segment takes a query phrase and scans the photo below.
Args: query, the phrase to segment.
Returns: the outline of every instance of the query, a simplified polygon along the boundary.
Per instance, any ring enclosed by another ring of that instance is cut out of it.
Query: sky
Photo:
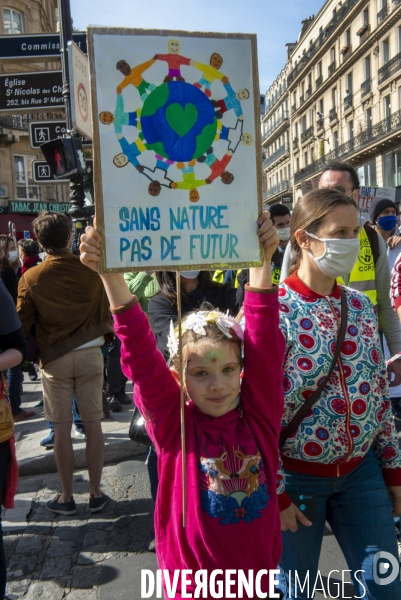
[[[156,0],[70,0],[74,29],[85,30],[88,25],[136,28],[163,29],[214,32],[256,33],[258,37],[258,59],[260,86],[260,92],[264,94],[286,63],[286,43],[297,41],[300,32],[302,20],[318,12],[324,4],[324,0],[230,0],[225,2],[216,0]]]

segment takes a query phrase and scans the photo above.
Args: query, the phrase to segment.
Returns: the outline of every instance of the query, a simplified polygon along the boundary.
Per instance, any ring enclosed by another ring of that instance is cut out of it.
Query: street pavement
[[[20,477],[15,509],[4,514],[3,525],[8,568],[7,597],[11,600],[20,599],[67,600],[137,600],[141,599],[140,580],[141,569],[157,570],[155,555],[147,550],[153,535],[153,506],[145,462],[145,447],[132,443],[132,456],[126,456],[126,448],[120,455],[117,446],[127,444],[127,431],[132,411],[131,407],[123,407],[122,413],[112,413],[112,420],[103,422],[107,444],[116,446],[109,457],[118,456],[115,461],[110,460],[103,470],[102,490],[112,498],[101,513],[92,515],[88,509],[88,472],[80,466],[74,473],[74,496],[77,506],[77,514],[71,517],[56,516],[46,510],[45,503],[60,491],[60,484],[52,462],[46,456],[52,457],[53,451],[41,449],[39,442],[47,433],[47,426],[40,416],[42,409],[36,409],[39,417],[16,425],[17,441],[17,455],[22,461],[24,474]],[[340,573],[348,567],[333,535],[327,529],[324,539],[319,568],[324,582],[330,571],[337,569]],[[40,384],[24,383],[26,392],[22,397],[24,408],[31,408],[41,395]],[[347,584],[339,598],[353,598],[353,587]],[[84,441],[73,439],[75,457],[79,454]],[[336,597],[338,592],[333,581],[332,597]],[[321,593],[316,593],[317,600],[326,597]]]

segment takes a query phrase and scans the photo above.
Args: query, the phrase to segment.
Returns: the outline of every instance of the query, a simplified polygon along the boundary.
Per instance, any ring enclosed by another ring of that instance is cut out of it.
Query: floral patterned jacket
[[[285,469],[321,476],[336,477],[351,472],[363,459],[372,446],[382,469],[386,485],[401,485],[401,457],[388,395],[388,379],[379,337],[376,313],[369,299],[358,291],[345,287],[348,303],[348,325],[341,355],[329,382],[318,399],[293,436],[288,438],[282,450],[277,482],[280,509],[284,510],[291,502],[285,491]],[[280,286],[279,294],[280,310],[280,327],[286,340],[286,354],[284,370],[284,386],[285,400],[282,428],[286,426],[303,403],[316,389],[329,370],[333,358],[340,324],[341,304],[340,290],[337,284],[329,297],[320,296],[308,288],[295,273],[286,279]]]

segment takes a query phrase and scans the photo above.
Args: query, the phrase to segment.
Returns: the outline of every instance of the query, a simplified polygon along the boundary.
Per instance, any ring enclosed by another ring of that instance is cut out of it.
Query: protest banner
[[[261,265],[261,250],[256,233],[258,216],[262,211],[262,182],[258,77],[256,55],[256,35],[243,34],[194,33],[171,31],[136,30],[88,27],[88,50],[90,59],[96,212],[99,231],[104,232],[100,272],[142,270],[169,270],[230,268]]]

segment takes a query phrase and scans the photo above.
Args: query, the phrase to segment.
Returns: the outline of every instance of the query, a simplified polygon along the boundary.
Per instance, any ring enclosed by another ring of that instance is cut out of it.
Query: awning
[[[10,221],[14,223],[16,228],[17,235],[17,239],[24,238],[24,231],[28,231],[32,234],[33,230],[32,226],[32,222],[36,217],[38,215],[21,215],[14,213],[10,214],[0,215],[0,234],[9,235],[9,229],[8,224]]]

